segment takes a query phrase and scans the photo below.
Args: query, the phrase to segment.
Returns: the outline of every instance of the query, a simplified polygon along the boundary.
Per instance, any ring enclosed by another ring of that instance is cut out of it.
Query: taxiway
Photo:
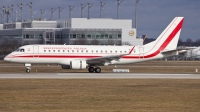
[[[140,73],[99,73],[101,74],[95,73],[29,73],[31,74],[23,73],[18,73],[14,74],[14,73],[12,74],[0,74],[0,79],[200,79],[200,74],[158,74]]]

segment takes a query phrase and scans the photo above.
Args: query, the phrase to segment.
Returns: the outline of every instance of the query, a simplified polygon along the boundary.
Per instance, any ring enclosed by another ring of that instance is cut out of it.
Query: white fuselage
[[[159,52],[151,47],[145,46],[146,47],[140,46],[96,46],[76,45],[28,45],[20,48],[18,49],[23,49],[25,50],[21,52],[20,50],[18,51],[13,52],[6,57],[5,60],[8,61],[22,63],[44,63],[48,64],[52,63],[55,64],[59,64],[70,65],[70,61],[75,60],[86,60],[88,59],[109,56],[120,55],[124,55],[118,60],[114,60],[107,64],[125,64],[138,62],[150,60],[154,59],[158,59],[164,57]]]

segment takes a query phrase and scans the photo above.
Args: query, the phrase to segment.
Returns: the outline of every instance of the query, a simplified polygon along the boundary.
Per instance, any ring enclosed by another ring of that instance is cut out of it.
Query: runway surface
[[[0,74],[0,79],[200,79],[200,74],[157,74],[139,73],[28,73],[18,73],[14,74]]]

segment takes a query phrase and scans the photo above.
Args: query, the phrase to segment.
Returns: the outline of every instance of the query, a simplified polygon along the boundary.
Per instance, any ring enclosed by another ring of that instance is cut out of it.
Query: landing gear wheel
[[[96,69],[95,67],[95,73],[100,73],[101,72],[101,68],[97,67]]]
[[[89,67],[88,70],[91,74],[92,73],[95,71],[94,67]]]
[[[26,72],[29,73],[30,73],[31,70],[30,69],[26,69]]]

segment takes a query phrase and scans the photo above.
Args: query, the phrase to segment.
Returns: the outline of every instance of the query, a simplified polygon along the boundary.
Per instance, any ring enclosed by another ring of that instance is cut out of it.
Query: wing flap
[[[118,61],[122,56],[127,55],[129,54],[121,54],[119,55],[112,55],[106,56],[95,58],[91,58],[86,60],[88,64],[102,64],[109,63],[114,60]]]

